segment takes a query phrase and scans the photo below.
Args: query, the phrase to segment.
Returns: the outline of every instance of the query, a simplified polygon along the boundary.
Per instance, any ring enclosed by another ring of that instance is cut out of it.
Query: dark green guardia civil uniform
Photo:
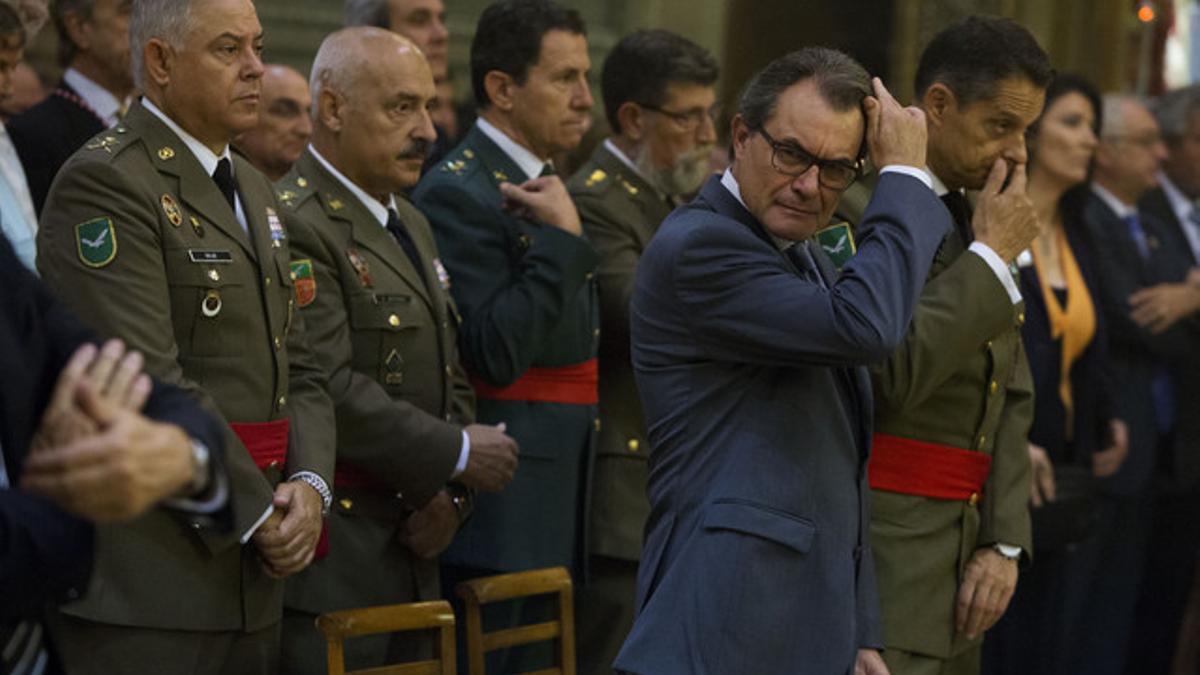
[[[87,595],[62,609],[65,615],[112,626],[175,631],[180,640],[150,638],[122,644],[120,627],[98,645],[58,639],[70,668],[79,663],[104,671],[103,655],[124,647],[120,672],[204,672],[207,668],[255,672],[268,653],[221,665],[213,633],[273,632],[281,617],[283,584],[264,575],[253,545],[239,542],[267,511],[279,476],[310,470],[333,484],[333,415],[322,372],[306,344],[302,317],[295,311],[287,239],[272,187],[249,163],[234,155],[233,172],[248,227],[247,234],[215,183],[178,135],[139,103],[119,127],[96,136],[65,165],[51,189],[39,230],[39,268],[45,280],[73,310],[102,334],[117,336],[144,354],[146,372],[195,393],[207,408],[228,422],[261,423],[290,418],[290,440],[285,465],[259,470],[238,438],[229,434],[227,460],[234,507],[234,531],[226,536],[199,534],[174,515],[159,509],[131,523],[98,527],[95,571]]]
[[[884,625],[885,655],[894,673],[977,673],[979,640],[969,640],[955,631],[955,601],[966,564],[977,549],[1001,542],[1030,552],[1028,431],[1032,420],[1032,380],[1019,329],[1024,320],[1024,302],[1014,303],[984,258],[968,250],[969,215],[964,214],[938,250],[904,343],[885,363],[872,367],[876,433],[982,453],[992,458],[983,492],[962,500],[938,499],[873,488],[871,538]],[[871,462],[881,453],[877,437]]]
[[[324,642],[312,623],[317,614],[356,607],[438,599],[437,561],[418,558],[398,540],[405,520],[445,486],[455,468],[463,444],[462,427],[473,419],[474,399],[457,355],[457,316],[427,220],[401,196],[395,198],[401,220],[416,246],[420,267],[415,267],[393,236],[342,181],[319,162],[310,147],[276,187],[289,218],[297,298],[314,352],[327,372],[337,420],[337,473],[333,511],[328,520],[329,554],[287,582],[283,664],[290,673],[325,673]],[[410,633],[397,641],[361,639],[347,643],[348,664],[383,665],[388,654],[413,646]]]
[[[451,280],[451,292],[462,315],[460,346],[466,368],[477,384],[477,422],[493,424],[503,422],[520,447],[520,463],[514,478],[501,494],[479,494],[472,517],[443,556],[444,564],[481,570],[512,571],[558,565],[572,566],[582,559],[586,475],[593,435],[598,425],[596,405],[496,398],[493,393],[526,378],[530,368],[556,369],[584,364],[595,357],[599,330],[593,274],[598,256],[586,240],[545,224],[516,217],[504,211],[498,186],[503,180],[519,184],[531,178],[476,126],[440,165],[425,175],[413,193],[413,201],[429,220]]]
[[[638,261],[660,223],[671,211],[674,204],[613,153],[605,144],[601,144],[567,184],[581,218],[586,236],[600,254],[597,282],[601,313],[601,339],[599,347],[600,429],[591,481],[588,518],[589,578],[577,605],[580,672],[611,672],[611,665],[633,622],[637,565],[642,551],[642,533],[650,510],[646,493],[648,446],[642,408],[630,359],[629,306]]]

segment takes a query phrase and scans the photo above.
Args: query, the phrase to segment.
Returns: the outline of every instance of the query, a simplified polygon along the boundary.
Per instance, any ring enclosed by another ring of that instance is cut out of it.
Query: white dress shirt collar
[[[328,171],[356,198],[360,201],[382,227],[386,227],[388,219],[388,209],[396,209],[394,194],[388,196],[389,201],[386,206],[363,190],[345,176],[322,156],[316,148],[310,144],[308,148],[316,160]]]
[[[68,68],[63,75],[64,82],[71,87],[95,114],[102,119],[108,127],[115,126],[122,103],[109,91],[73,68]]]
[[[539,177],[547,162],[539,158],[528,149],[520,145],[501,130],[481,116],[475,122],[480,131],[500,147],[500,148],[530,179]]]
[[[1090,186],[1092,190],[1122,221],[1132,215],[1137,215],[1137,210],[1135,206],[1126,204],[1105,188],[1093,181]]]
[[[740,187],[731,170],[727,168],[723,173],[721,177],[721,183],[742,206],[749,212],[749,209],[742,197],[740,191]],[[798,242],[776,236],[766,229],[764,224],[764,229],[779,250],[786,250]]]
[[[648,185],[655,186],[655,190],[658,191],[654,180],[644,174],[635,164],[610,138],[606,138],[603,143],[604,147],[639,177]]]
[[[926,167],[924,170],[928,176],[930,181],[930,186],[939,198],[948,194],[950,190],[938,176],[932,172],[930,168]]]

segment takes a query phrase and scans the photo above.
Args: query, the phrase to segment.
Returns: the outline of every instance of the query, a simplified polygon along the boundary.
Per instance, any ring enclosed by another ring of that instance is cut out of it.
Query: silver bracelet
[[[325,480],[319,475],[310,471],[300,471],[290,476],[289,481],[300,481],[309,485],[317,491],[321,498],[322,502],[322,515],[328,515],[332,502],[332,494]]]

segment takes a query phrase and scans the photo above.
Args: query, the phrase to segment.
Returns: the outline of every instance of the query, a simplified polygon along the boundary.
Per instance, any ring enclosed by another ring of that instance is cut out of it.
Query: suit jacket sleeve
[[[417,205],[430,221],[452,280],[452,291],[465,320],[460,327],[460,341],[465,363],[472,372],[495,386],[507,386],[523,375],[543,348],[543,342],[583,285],[597,261],[595,252],[586,240],[549,225],[533,225],[528,247],[515,265],[509,255],[517,237],[508,235],[512,226],[497,205],[485,205],[461,187],[436,182],[426,190],[417,192]]]
[[[1034,412],[1032,377],[1023,343],[1017,340],[1018,351],[1012,380],[1008,385],[996,432],[990,472],[984,488],[985,497],[980,503],[980,525],[977,541],[980,547],[999,543],[1021,547],[1027,557],[1031,557],[1032,539],[1028,504],[1031,478],[1031,468],[1028,452],[1028,435]]]
[[[749,361],[766,365],[857,365],[884,359],[901,339],[938,243],[950,226],[950,218],[931,191],[912,177],[890,174],[882,177],[863,224],[859,251],[830,289],[799,278],[780,255],[764,256],[763,242],[749,230],[718,228],[694,228],[674,267],[675,281],[697,340],[717,360]]]
[[[294,258],[307,258],[312,261],[317,291],[312,302],[301,310],[310,328],[309,337],[321,365],[327,372],[337,423],[337,459],[368,472],[404,497],[412,508],[422,508],[450,477],[456,465],[462,442],[461,426],[438,419],[406,401],[392,398],[375,379],[355,370],[353,366],[353,348],[344,294],[337,272],[341,249],[326,240],[314,226],[298,218],[291,221],[292,253]]]
[[[73,309],[88,317],[102,333],[119,336],[144,355],[146,370],[196,396],[207,411],[228,427],[213,400],[199,385],[183,376],[171,321],[171,308],[161,247],[154,228],[158,215],[147,206],[153,203],[112,165],[95,162],[78,162],[62,172],[42,219],[38,234],[38,267],[50,287],[70,290],[64,293]],[[239,496],[234,502],[234,534],[205,540],[216,550],[236,540],[236,535],[249,529],[270,505],[274,491],[232,432],[226,432],[226,465],[232,491]],[[85,267],[76,253],[74,227],[78,223],[104,215],[113,219],[120,251],[110,265],[98,270]]]
[[[990,339],[1012,326],[1016,308],[992,270],[980,256],[966,250],[938,276],[926,283],[904,339],[887,360],[872,367],[876,397],[893,411],[916,408],[952,376],[963,361],[976,352]]]

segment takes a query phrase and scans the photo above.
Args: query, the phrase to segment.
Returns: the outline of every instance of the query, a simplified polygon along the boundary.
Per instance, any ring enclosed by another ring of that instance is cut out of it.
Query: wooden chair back
[[[467,649],[470,675],[485,675],[485,655],[489,652],[510,647],[552,640],[556,642],[556,666],[527,675],[576,675],[575,636],[572,582],[569,572],[563,566],[478,578],[460,583],[456,588],[457,595],[465,602]],[[483,633],[481,606],[489,603],[547,594],[557,594],[558,614],[557,620]]]
[[[353,609],[323,614],[316,619],[318,628],[326,638],[328,675],[456,675],[456,654],[454,640],[455,617],[449,603],[443,600],[400,604]],[[435,629],[439,632],[434,659],[352,671],[345,671],[343,643],[345,639],[358,636]]]

